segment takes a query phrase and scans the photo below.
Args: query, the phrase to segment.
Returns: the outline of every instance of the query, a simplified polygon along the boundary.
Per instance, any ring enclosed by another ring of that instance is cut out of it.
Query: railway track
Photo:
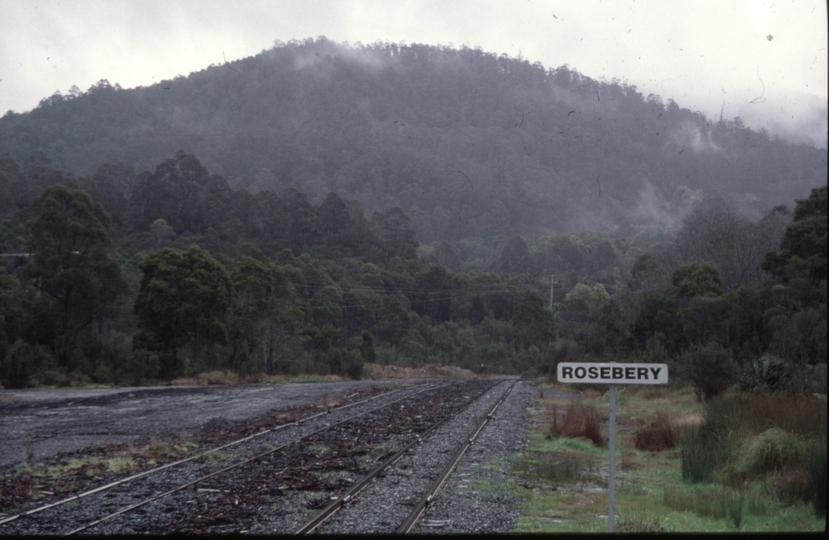
[[[469,406],[457,411],[454,415],[436,423],[414,441],[407,445],[372,471],[341,497],[336,500],[295,531],[294,534],[309,534],[318,529],[324,522],[347,504],[353,504],[356,497],[372,482],[392,467],[417,445],[420,445],[458,414]],[[489,410],[485,416],[460,444],[456,452],[443,468],[427,491],[423,494],[397,529],[393,531],[398,534],[407,534],[412,530],[461,458],[483,428],[506,398],[515,384],[514,380],[499,399]],[[360,531],[364,532],[390,532],[392,531]],[[336,530],[328,532],[342,532]],[[373,507],[370,502],[368,506]]]
[[[332,512],[305,531],[300,531],[303,522],[307,523],[310,511],[353,506],[354,496],[405,459],[407,450],[424,444],[427,437],[461,418],[474,402],[504,398],[505,391],[494,392],[492,386],[506,386],[485,381],[455,381],[396,390],[245,437],[192,457],[148,471],[0,520],[0,534],[77,534],[182,533],[203,534],[252,531],[257,532],[340,532],[326,523],[327,531],[319,528]],[[370,480],[365,478],[367,471],[375,471]]]

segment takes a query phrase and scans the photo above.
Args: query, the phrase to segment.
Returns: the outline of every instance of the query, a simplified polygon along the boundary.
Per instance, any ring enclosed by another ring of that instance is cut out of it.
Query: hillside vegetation
[[[150,169],[179,150],[198,156],[211,171],[227,179],[230,188],[281,193],[292,186],[318,204],[332,191],[359,202],[370,213],[399,206],[410,217],[421,241],[454,240],[471,237],[556,234],[631,225],[678,222],[709,192],[717,192],[742,211],[759,218],[775,205],[791,203],[825,180],[827,150],[791,144],[745,128],[739,119],[712,120],[654,95],[644,96],[627,83],[595,81],[564,65],[555,69],[474,49],[388,44],[345,46],[322,39],[278,44],[258,55],[150,86],[126,90],[103,80],[84,93],[73,87],[67,95],[55,94],[30,113],[9,113],[0,120],[0,150],[22,163],[34,150],[42,150],[55,166],[76,174],[91,174],[99,164],[120,162],[138,170]]]
[[[49,98],[30,114],[7,114],[0,122],[0,192],[0,385],[147,384],[229,369],[246,381],[279,374],[361,376],[364,363],[418,367],[428,364],[452,365],[479,372],[552,374],[560,361],[624,360],[668,363],[673,377],[692,383],[700,400],[709,400],[731,388],[755,392],[826,393],[826,307],[827,213],[824,150],[782,143],[728,121],[708,125],[702,116],[620,84],[594,82],[565,67],[554,70],[474,50],[390,45],[345,48],[322,39],[278,46],[257,56],[147,88],[125,90],[102,83],[87,92]]]

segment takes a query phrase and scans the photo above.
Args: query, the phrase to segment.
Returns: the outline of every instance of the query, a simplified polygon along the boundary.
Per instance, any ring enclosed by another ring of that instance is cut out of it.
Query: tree
[[[121,276],[120,266],[108,256],[110,219],[101,205],[95,202],[82,190],[70,190],[60,184],[45,189],[32,203],[33,220],[27,224],[29,261],[21,270],[21,275],[42,294],[38,301],[47,304],[48,318],[40,322],[49,325],[47,333],[54,340],[46,345],[51,347],[59,366],[70,367],[70,353],[79,348],[80,333],[87,331],[103,310],[119,296],[127,292],[127,284]]]
[[[723,294],[723,281],[717,268],[709,264],[697,263],[678,267],[674,272],[672,278],[672,284],[675,289],[675,296],[682,297],[708,296],[710,295],[717,296]],[[671,295],[670,291],[665,295]]]
[[[809,278],[816,283],[826,279],[827,271],[827,185],[819,188],[812,188],[809,198],[797,201],[794,216],[794,222],[788,226],[780,245],[780,252],[767,254],[763,264],[764,269],[786,282],[795,277],[792,272],[801,260]]]
[[[511,274],[521,274],[529,272],[531,259],[528,248],[524,240],[519,236],[514,236],[507,242],[500,255],[498,261],[498,267],[501,272]]]
[[[174,158],[168,159],[157,165],[153,173],[145,172],[138,176],[133,188],[131,203],[134,215],[133,219],[135,227],[146,230],[156,219],[163,219],[179,234],[183,233],[204,234],[208,228],[218,228],[225,220],[225,215],[230,205],[231,191],[225,180],[217,175],[211,175],[195,156],[179,151]]]
[[[411,220],[400,207],[394,207],[385,213],[377,211],[373,214],[370,224],[372,232],[376,235],[381,249],[385,252],[388,259],[398,256],[404,259],[416,259],[416,250],[419,245],[416,239],[416,232],[411,226]]]
[[[738,365],[731,355],[731,351],[713,341],[701,346],[694,346],[679,358],[680,374],[693,382],[695,386],[695,391],[699,400],[708,400],[720,394],[737,381],[740,371]]]
[[[779,243],[783,230],[780,225],[786,221],[785,214],[775,211],[759,222],[755,223],[727,207],[723,200],[717,204],[703,205],[685,219],[675,241],[674,253],[677,263],[688,264],[697,262],[710,264],[719,270],[724,290],[728,291],[738,287],[757,285],[769,277],[762,270],[762,263],[764,255]]]
[[[134,349],[143,349],[156,352],[162,357],[161,377],[171,378],[182,373],[184,365],[177,349],[190,346],[194,370],[198,371],[205,347],[209,344],[226,342],[228,337],[226,326],[228,309],[234,292],[231,279],[224,267],[207,252],[195,245],[184,251],[167,248],[148,254],[141,262],[139,267],[143,273],[139,292],[133,311],[136,316],[138,329],[133,340]]]
[[[236,263],[231,276],[235,292],[231,310],[229,329],[233,350],[232,366],[243,374],[262,366],[262,344],[263,334],[275,305],[273,273],[266,263],[244,255]]]

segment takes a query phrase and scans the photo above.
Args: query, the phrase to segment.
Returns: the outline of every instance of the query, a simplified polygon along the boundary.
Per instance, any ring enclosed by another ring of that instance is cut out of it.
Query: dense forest
[[[565,67],[554,70],[474,50],[390,45],[345,48],[322,39],[278,46],[258,56],[146,88],[126,90],[102,82],[88,91],[52,96],[30,113],[5,115],[0,130],[0,385],[149,384],[214,370],[231,370],[252,381],[264,374],[333,374],[358,378],[365,362],[402,365],[450,364],[481,372],[552,374],[560,361],[621,360],[668,363],[675,379],[693,381],[703,399],[736,385],[744,389],[826,393],[826,296],[827,226],[826,151],[785,143],[744,128],[738,120],[709,123],[702,116],[620,84],[594,82]]]
[[[0,121],[0,149],[21,163],[39,149],[58,167],[74,174],[91,174],[100,163],[122,163],[140,170],[149,169],[181,149],[200,158],[211,171],[226,178],[231,188],[281,193],[292,186],[317,205],[331,192],[358,201],[368,213],[399,206],[411,219],[420,241],[455,240],[472,237],[555,234],[659,223],[677,223],[695,207],[707,192],[716,191],[738,209],[757,219],[775,206],[808,196],[809,189],[825,180],[827,150],[791,144],[744,127],[738,118],[713,120],[654,95],[644,96],[627,83],[595,81],[568,67],[551,68],[474,49],[388,44],[345,46],[323,39],[278,44],[258,55],[149,86],[126,90],[103,80],[84,93],[77,88],[45,98],[33,112],[6,114]]]
[[[8,155],[0,157],[0,193],[4,194],[2,209],[0,285],[0,379],[5,386],[99,383],[139,384],[223,368],[248,376],[264,373],[331,373],[359,378],[364,362],[406,365],[451,364],[478,371],[550,374],[558,361],[625,357],[671,363],[678,376],[697,381],[703,395],[713,395],[732,384],[783,386],[803,392],[826,392],[826,187],[817,188],[792,211],[781,205],[756,222],[739,215],[722,198],[710,197],[676,227],[631,225],[600,233],[482,238],[420,246],[408,216],[397,206],[366,217],[359,202],[331,193],[317,206],[293,188],[284,192],[235,190],[192,155],[181,152],[138,175],[122,164],[103,164],[91,176],[76,176],[53,167],[44,153],[34,153],[21,165]]]

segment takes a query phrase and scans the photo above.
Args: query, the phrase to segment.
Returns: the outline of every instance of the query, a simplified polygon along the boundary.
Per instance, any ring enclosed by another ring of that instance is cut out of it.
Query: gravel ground
[[[521,450],[525,442],[525,423],[526,411],[537,392],[534,385],[526,381],[520,381],[508,399],[504,401],[467,451],[452,474],[431,503],[413,532],[419,534],[446,533],[501,533],[514,532],[519,514],[515,508],[517,501],[511,493],[510,480],[510,457]]]

